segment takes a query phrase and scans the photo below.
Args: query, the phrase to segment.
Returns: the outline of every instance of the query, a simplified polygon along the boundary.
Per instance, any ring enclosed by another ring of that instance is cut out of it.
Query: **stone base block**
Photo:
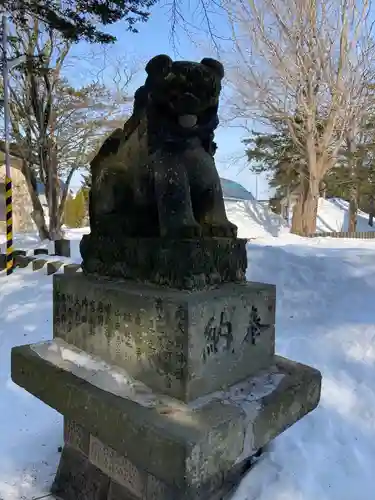
[[[251,458],[237,465],[229,472],[216,491],[211,494],[207,494],[204,489],[194,497],[188,496],[180,490],[159,480],[154,476],[138,469],[133,466],[126,457],[120,455],[113,449],[94,439],[96,456],[91,461],[86,454],[66,442],[64,447],[55,479],[52,486],[51,492],[62,500],[178,500],[188,498],[211,500],[225,500],[227,496],[238,484],[246,473],[250,470],[256,459]]]
[[[48,261],[44,259],[36,259],[32,261],[32,267],[33,271],[37,271],[42,269],[47,263]]]
[[[38,248],[34,249],[34,252],[33,252],[35,256],[40,255],[48,255],[49,253],[49,252],[48,248]]]
[[[27,254],[27,251],[25,250],[14,250],[13,253],[13,258],[15,258],[17,256],[24,256],[24,258]]]
[[[47,275],[52,275],[56,273],[64,264],[64,262],[62,261],[51,261],[47,263]]]
[[[75,274],[81,270],[81,266],[80,264],[76,264],[72,263],[74,264],[66,264],[64,267],[64,274]]]
[[[70,240],[64,239],[59,239],[61,240],[56,240],[54,241],[55,255],[59,256],[70,257],[71,257],[71,251]]]
[[[258,283],[226,284],[216,289],[191,292],[167,289],[153,285],[143,285],[121,281],[90,278],[81,273],[69,276],[59,275],[54,276],[54,338],[58,337],[90,354],[97,355],[107,362],[125,369],[129,374],[156,390],[187,402],[203,395],[229,386],[255,373],[260,369],[268,365],[274,353],[276,286]]]
[[[14,266],[16,267],[25,268],[36,259],[32,256],[27,256],[22,254],[16,254],[14,257]]]
[[[80,248],[83,261],[82,266],[83,272],[103,276],[148,282],[175,288],[190,289],[202,289],[213,284],[229,282],[245,282],[245,274],[247,267],[246,240],[231,238],[206,238],[186,240],[173,240],[161,238],[125,238],[117,240],[93,234],[84,235],[81,241]]]
[[[12,380],[65,416],[68,428],[65,433],[66,448],[55,484],[60,489],[77,473],[77,482],[83,490],[90,483],[95,483],[95,490],[105,492],[103,497],[87,496],[84,500],[126,500],[220,500],[216,496],[228,483],[238,466],[282,432],[317,406],[320,396],[321,376],[318,370],[275,356],[268,369],[224,392],[216,392],[187,404],[170,397],[155,393],[145,385],[131,378],[125,371],[106,364],[101,359],[93,357],[59,339],[34,345],[17,347],[12,350]],[[116,495],[120,487],[126,488],[126,495]],[[63,500],[79,499],[67,493]],[[70,448],[75,449],[80,454],[71,453]],[[102,471],[104,477],[92,468]]]

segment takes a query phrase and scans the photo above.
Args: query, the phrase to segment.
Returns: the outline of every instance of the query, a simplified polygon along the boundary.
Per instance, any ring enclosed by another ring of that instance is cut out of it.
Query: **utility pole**
[[[2,21],[2,62],[3,84],[3,92],[4,124],[4,138],[5,160],[5,166],[6,170],[5,174],[6,208],[6,237],[7,241],[6,256],[6,269],[7,275],[12,274],[14,266],[13,263],[13,219],[12,184],[10,158],[10,117],[9,94],[9,84],[8,80],[9,74],[9,70],[24,62],[27,56],[21,56],[13,60],[8,61],[7,57],[8,41],[8,27],[7,16],[3,14]]]

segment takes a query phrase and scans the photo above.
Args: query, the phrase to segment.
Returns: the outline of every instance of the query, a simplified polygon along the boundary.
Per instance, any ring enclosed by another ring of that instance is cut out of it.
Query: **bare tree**
[[[10,76],[11,118],[14,146],[22,157],[22,170],[26,179],[33,206],[33,217],[42,238],[56,239],[60,237],[64,207],[71,179],[76,170],[86,166],[93,152],[104,135],[124,121],[125,107],[130,99],[126,92],[132,75],[128,74],[125,82],[122,69],[114,68],[114,86],[109,88],[97,79],[93,82],[79,88],[73,87],[62,73],[71,46],[58,33],[46,28],[36,20],[30,20],[29,24],[16,27],[17,37],[13,39],[13,54],[24,53],[28,56],[24,66],[13,69]],[[44,186],[48,209],[48,223],[38,194],[38,182]]]
[[[308,235],[315,232],[319,189],[325,175],[335,163],[339,150],[347,138],[350,128],[356,133],[366,102],[368,83],[372,79],[374,47],[372,36],[371,5],[368,0],[359,3],[354,0],[236,0],[232,3],[228,1],[227,8],[236,46],[235,57],[229,60],[229,78],[232,88],[231,116],[243,120],[254,119],[277,128],[287,126],[292,139],[307,164],[293,216],[293,228],[295,232]]]

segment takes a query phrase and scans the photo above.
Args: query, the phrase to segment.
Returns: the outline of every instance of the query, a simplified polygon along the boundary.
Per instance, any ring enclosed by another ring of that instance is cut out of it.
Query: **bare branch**
[[[370,0],[365,0],[359,3],[354,0],[238,0],[232,1],[226,0],[226,6],[236,50],[233,55],[227,55],[232,100],[230,107],[232,118],[258,120],[279,130],[287,128],[294,143],[302,157],[306,160],[309,190],[306,196],[310,196],[317,202],[319,182],[334,164],[348,129],[353,127],[360,122],[368,104],[369,84],[374,81],[374,42]]]
[[[129,111],[130,98],[128,88],[135,74],[135,67],[123,58],[117,60],[117,65],[105,68],[106,80],[99,83],[98,79],[78,88],[73,87],[63,75],[63,69],[69,55],[70,46],[54,32],[46,29],[37,21],[30,19],[28,25],[16,26],[17,34],[16,41],[11,48],[13,55],[23,51],[28,56],[25,65],[12,69],[10,75],[12,142],[24,162],[22,171],[33,170],[27,179],[33,178],[44,184],[50,218],[50,237],[56,237],[61,226],[61,220],[70,180],[77,169],[87,167],[90,158],[99,141],[111,130],[118,127],[120,121],[122,126]],[[34,205],[37,205],[37,193],[31,193]],[[28,182],[29,189],[36,189],[36,183]],[[61,189],[60,179],[65,180],[65,187]]]

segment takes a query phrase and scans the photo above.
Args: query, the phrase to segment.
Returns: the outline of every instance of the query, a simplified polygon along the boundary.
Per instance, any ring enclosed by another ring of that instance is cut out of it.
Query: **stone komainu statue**
[[[147,77],[145,84],[136,91],[133,113],[122,129],[116,129],[105,142],[91,164],[92,182],[90,197],[90,222],[92,234],[99,234],[103,236],[116,234],[123,237],[146,238],[166,237],[176,239],[182,238],[215,237],[236,238],[237,229],[226,217],[222,191],[213,156],[216,148],[213,138],[218,122],[218,104],[224,70],[220,62],[207,58],[198,63],[183,61],[172,61],[167,55],[159,55],[150,60],[146,67]]]

